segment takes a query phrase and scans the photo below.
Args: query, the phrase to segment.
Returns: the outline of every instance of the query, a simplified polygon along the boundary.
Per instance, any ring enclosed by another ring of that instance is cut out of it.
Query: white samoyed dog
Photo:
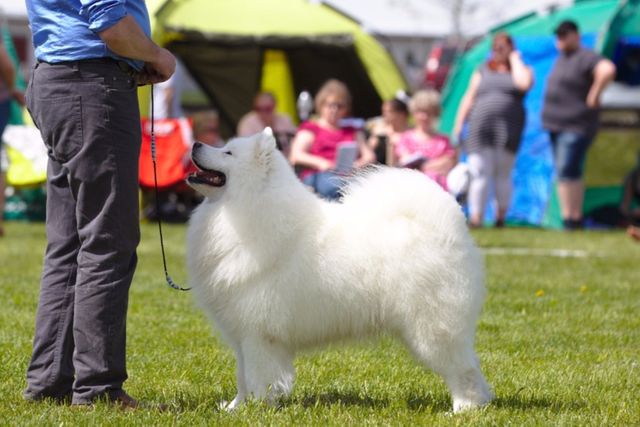
[[[293,361],[296,352],[349,338],[358,338],[385,333],[398,337],[422,363],[443,377],[451,392],[454,411],[485,405],[492,399],[492,393],[481,372],[474,350],[475,327],[485,295],[483,260],[468,231],[463,213],[453,198],[423,174],[410,170],[379,167],[352,178],[340,203],[321,200],[300,182],[279,150],[269,129],[252,137],[232,139],[222,149],[195,143],[191,156],[199,171],[187,178],[190,185],[206,197],[194,212],[188,228],[187,262],[194,297],[235,352],[237,367],[237,395],[225,408],[233,409],[249,398],[272,401],[291,392],[295,376]]]

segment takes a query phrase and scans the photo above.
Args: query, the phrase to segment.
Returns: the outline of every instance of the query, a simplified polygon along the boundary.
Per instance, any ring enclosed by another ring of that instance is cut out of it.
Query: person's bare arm
[[[22,92],[16,88],[16,71],[6,49],[4,44],[0,41],[0,78],[8,89],[14,99],[22,105],[24,105],[24,96]]]
[[[128,15],[112,26],[98,33],[100,37],[105,43],[111,51],[123,57],[143,61],[145,65],[141,83],[157,83],[167,80],[174,73],[176,65],[176,58],[166,49],[162,48],[156,44],[146,35],[133,17]]]
[[[597,108],[600,104],[600,97],[603,91],[610,82],[615,78],[616,72],[616,67],[610,60],[603,58],[595,65],[593,72],[593,81],[586,100],[587,106],[591,108]]]
[[[480,73],[477,70],[472,76],[467,90],[460,103],[453,130],[453,137],[458,138],[468,114],[475,100],[476,95],[481,79]]]
[[[437,173],[444,174],[448,173],[457,163],[457,153],[446,154],[446,155],[431,159],[424,164],[422,170],[425,171],[432,171]]]
[[[509,54],[509,60],[511,67],[511,73],[515,87],[524,93],[532,87],[534,80],[532,70],[522,60],[519,52],[514,50]]]
[[[3,43],[0,40],[0,79],[4,82],[5,86],[12,90],[15,84],[15,71],[12,62],[6,49]]]
[[[302,130],[297,133],[292,142],[291,150],[289,158],[291,164],[295,166],[304,166],[316,169],[320,171],[325,171],[334,167],[333,163],[326,159],[309,153],[315,137],[310,131]]]
[[[374,151],[371,146],[367,143],[364,135],[362,132],[358,132],[356,139],[359,149],[359,157],[355,162],[354,167],[359,168],[375,162],[376,160],[376,156]]]

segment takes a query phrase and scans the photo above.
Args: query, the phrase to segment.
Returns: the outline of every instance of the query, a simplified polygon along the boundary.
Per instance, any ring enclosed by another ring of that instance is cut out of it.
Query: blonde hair
[[[342,82],[336,79],[331,79],[326,81],[316,94],[314,102],[316,113],[318,113],[328,97],[333,96],[339,97],[345,102],[347,111],[350,111],[351,107],[351,95],[346,85]]]
[[[417,92],[413,95],[409,103],[409,108],[412,114],[419,110],[428,112],[432,115],[439,117],[441,112],[441,107],[440,94],[436,90],[430,89],[425,89]]]

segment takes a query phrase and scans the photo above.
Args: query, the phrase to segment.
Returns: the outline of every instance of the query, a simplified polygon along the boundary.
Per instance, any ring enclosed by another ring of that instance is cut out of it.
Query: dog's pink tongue
[[[224,175],[216,172],[203,171],[199,171],[195,173],[198,178],[203,181],[208,183],[209,185],[216,186],[220,186],[224,185],[225,181]]]

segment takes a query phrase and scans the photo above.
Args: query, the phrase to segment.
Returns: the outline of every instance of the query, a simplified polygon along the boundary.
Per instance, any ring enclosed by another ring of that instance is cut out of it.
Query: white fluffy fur
[[[231,410],[249,397],[271,401],[292,391],[295,375],[293,360],[296,352],[339,340],[387,333],[399,338],[423,364],[442,376],[451,391],[454,411],[486,404],[493,398],[474,351],[475,326],[485,294],[483,261],[469,234],[461,210],[452,197],[425,176],[410,170],[378,168],[354,178],[348,187],[342,203],[329,203],[318,198],[299,182],[285,158],[276,150],[272,135],[267,131],[252,137],[234,139],[221,149],[200,145],[191,153],[197,164],[226,173],[227,184],[220,188],[191,184],[208,198],[194,212],[188,231],[188,268],[194,296],[236,353],[238,394],[227,407]]]

